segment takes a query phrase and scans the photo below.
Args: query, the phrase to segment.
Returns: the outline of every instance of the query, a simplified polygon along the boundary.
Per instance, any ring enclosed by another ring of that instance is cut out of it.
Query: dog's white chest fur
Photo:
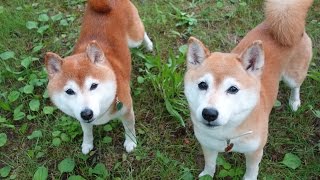
[[[232,143],[233,145],[230,151],[241,152],[241,153],[252,152],[258,149],[260,143],[260,139],[259,137],[254,135],[254,132],[250,133],[247,133],[251,131],[250,130],[243,132],[239,133],[235,133],[234,129],[219,128],[215,129],[214,128],[210,129],[200,126],[195,125],[194,127],[194,131],[197,138],[201,145],[219,152],[225,152],[225,150],[228,146],[227,140],[229,139],[230,140],[230,144]]]

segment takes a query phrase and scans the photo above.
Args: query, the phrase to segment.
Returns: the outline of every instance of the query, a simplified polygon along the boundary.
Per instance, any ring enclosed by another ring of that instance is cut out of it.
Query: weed
[[[145,69],[140,69],[141,72],[145,73],[145,77],[138,77],[138,82],[143,83],[145,78],[148,81],[150,81],[156,94],[157,94],[159,99],[164,99],[164,104],[167,110],[173,117],[179,121],[182,126],[185,126],[185,123],[181,114],[185,117],[188,113],[185,108],[187,105],[183,92],[183,84],[185,55],[186,53],[187,47],[184,45],[179,48],[179,55],[173,55],[173,53],[169,53],[168,59],[165,63],[159,55],[154,56],[152,55],[144,55],[139,51],[134,51],[133,54],[142,58],[145,62]]]

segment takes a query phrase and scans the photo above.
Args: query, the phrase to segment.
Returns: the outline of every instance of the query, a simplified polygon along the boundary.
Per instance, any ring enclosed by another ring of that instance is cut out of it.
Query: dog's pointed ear
[[[47,52],[45,56],[45,64],[47,72],[48,72],[49,78],[51,78],[55,75],[61,71],[62,62],[63,62],[61,57],[60,56],[56,54],[51,52]]]
[[[264,54],[264,50],[262,45],[262,41],[258,40],[256,41],[254,41],[249,47],[244,50],[240,56],[240,60],[242,64],[242,65],[247,72],[254,75],[260,76],[262,73],[263,68],[264,64],[264,58],[265,60]]]
[[[197,66],[201,64],[206,58],[210,56],[210,51],[204,45],[201,41],[193,37],[190,37],[188,41],[187,61],[187,63],[188,68],[191,67]]]
[[[91,62],[95,64],[99,64],[104,63],[106,59],[104,55],[104,53],[100,46],[99,45],[96,41],[93,41],[89,43],[86,49],[87,56],[88,56]]]

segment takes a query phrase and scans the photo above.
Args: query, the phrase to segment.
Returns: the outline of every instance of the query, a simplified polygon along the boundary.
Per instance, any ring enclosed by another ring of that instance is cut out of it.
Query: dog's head
[[[198,40],[192,37],[189,40],[187,56],[187,71],[185,75],[185,87],[184,91],[188,101],[192,117],[194,123],[203,124],[208,127],[225,126],[223,125],[234,126],[239,125],[250,113],[255,108],[260,96],[260,83],[263,65],[264,65],[264,53],[261,41],[256,41],[240,54],[224,53],[216,52],[212,53]]]
[[[103,51],[97,43],[94,41],[87,46],[86,52],[70,56],[63,59],[56,54],[50,52],[45,55],[45,63],[49,78],[48,89],[49,94],[52,101],[57,107],[65,113],[77,119],[81,122],[85,122],[89,123],[93,121],[102,114],[112,105],[116,95],[116,78],[113,70],[108,62],[108,57],[105,56]]]

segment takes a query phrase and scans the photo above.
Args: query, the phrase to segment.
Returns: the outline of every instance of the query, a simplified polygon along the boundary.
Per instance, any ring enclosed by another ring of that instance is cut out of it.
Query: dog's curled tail
[[[112,10],[114,3],[115,0],[88,0],[88,4],[94,11],[101,12],[108,12]]]
[[[278,42],[285,46],[291,46],[298,42],[303,34],[305,29],[305,21],[309,7],[313,4],[313,0],[266,0],[265,4],[265,8],[266,22],[270,28],[271,33]]]

